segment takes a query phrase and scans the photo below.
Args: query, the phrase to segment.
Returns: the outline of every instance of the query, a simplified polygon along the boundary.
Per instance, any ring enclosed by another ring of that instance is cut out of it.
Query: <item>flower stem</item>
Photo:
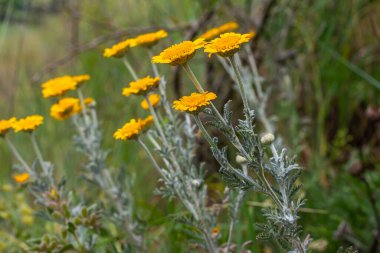
[[[191,69],[187,62],[182,65],[182,66],[189,77],[198,91],[200,93],[204,93],[205,91],[200,83]]]
[[[30,135],[32,145],[34,149],[40,164],[42,168],[44,173],[47,175],[48,175],[48,171],[45,165],[45,163],[40,150],[36,140],[34,132],[33,131]]]
[[[128,61],[126,56],[123,57],[123,62],[130,73],[133,79],[136,80],[138,79],[138,77],[132,66],[130,65],[129,61]]]
[[[241,75],[236,62],[235,58],[233,56],[227,58],[229,62],[233,68],[236,76],[236,78],[239,88],[243,102],[244,106],[247,111],[251,111],[250,110],[246,93],[245,92],[244,84],[243,84]]]
[[[239,212],[242,201],[245,194],[245,191],[241,190],[239,190],[235,205],[232,216],[229,229],[228,242],[227,240],[226,252],[229,252],[230,245],[232,241],[234,227],[237,220],[237,216]]]
[[[155,168],[160,174],[163,178],[166,178],[164,174],[162,172],[160,167],[154,158],[152,154],[148,148],[140,138],[138,136],[137,141],[144,150],[153,164]]]
[[[81,106],[82,110],[81,110],[84,117],[84,119],[86,123],[87,126],[89,123],[88,115],[87,114],[87,110],[86,106],[84,102],[84,97],[82,92],[80,88],[77,91]]]
[[[154,123],[157,129],[163,140],[165,145],[169,144],[168,143],[162,128],[158,117],[147,95],[144,96],[148,104],[149,108],[150,111],[154,119]]]
[[[168,102],[165,90],[166,86],[166,85],[160,78],[160,82],[159,89],[162,100],[162,103],[166,113],[168,114],[169,118],[173,123],[174,126],[175,124],[175,118],[174,118],[172,110]],[[160,77],[157,66],[152,61],[151,63],[153,71],[155,77]],[[150,60],[153,56],[153,53],[151,49],[149,49],[149,54]]]
[[[28,165],[17,150],[15,146],[13,144],[8,138],[9,137],[4,136],[4,138],[9,147],[10,147],[11,151],[16,158],[21,164],[24,168],[29,174],[34,174]]]

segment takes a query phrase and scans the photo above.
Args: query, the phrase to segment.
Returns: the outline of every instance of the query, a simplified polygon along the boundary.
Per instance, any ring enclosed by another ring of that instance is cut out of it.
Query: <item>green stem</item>
[[[241,75],[236,62],[235,58],[233,56],[227,58],[229,62],[233,68],[235,73],[237,82],[239,87],[240,93],[243,101],[244,107],[247,111],[251,111],[250,110],[246,93],[245,92],[244,84],[243,84]]]
[[[204,93],[205,91],[200,83],[191,69],[187,62],[182,65],[182,66],[189,77],[198,91],[200,93]]]
[[[170,119],[173,123],[174,126],[175,124],[175,118],[174,118],[172,110],[169,104],[166,96],[165,87],[164,83],[161,81],[161,77],[160,80],[160,82],[159,89],[163,106]],[[155,77],[160,77],[158,70],[157,66],[152,61],[151,63],[153,71]],[[153,57],[153,53],[151,49],[149,49],[149,55],[150,59]]]
[[[30,135],[32,145],[34,149],[40,164],[45,174],[48,175],[48,171],[45,165],[45,163],[40,150],[36,140],[34,132],[33,131]]]
[[[147,101],[150,112],[152,115],[154,119],[154,123],[165,145],[169,144],[168,143],[163,130],[160,123],[159,119],[148,97],[148,95],[144,95],[146,101]]]
[[[130,73],[133,79],[136,80],[138,79],[138,77],[132,66],[130,65],[129,61],[128,61],[126,56],[123,57],[123,62]]]
[[[29,174],[34,174],[28,165],[17,150],[15,146],[13,144],[8,138],[9,137],[4,136],[4,138],[9,147],[10,147],[11,151],[16,158],[24,168]]]
[[[84,117],[84,119],[86,123],[87,126],[89,123],[89,119],[87,114],[87,110],[86,106],[84,102],[84,97],[82,92],[80,88],[78,89],[77,90],[77,91],[80,102],[82,110],[81,110]]]
[[[137,141],[146,153],[153,164],[155,168],[160,174],[163,178],[167,178],[165,176],[162,172],[160,167],[154,158],[154,157],[148,148],[140,138],[139,136],[137,139]]]

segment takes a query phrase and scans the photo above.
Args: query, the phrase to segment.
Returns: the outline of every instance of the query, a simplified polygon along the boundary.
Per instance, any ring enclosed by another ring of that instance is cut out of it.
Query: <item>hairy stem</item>
[[[10,147],[11,151],[16,158],[24,168],[29,174],[34,174],[33,172],[25,161],[20,154],[16,148],[7,136],[4,136],[4,138],[9,147]]]
[[[236,62],[235,58],[233,56],[228,58],[227,58],[233,69],[235,73],[237,82],[239,87],[240,93],[243,101],[244,107],[247,111],[251,111],[250,110],[247,97],[241,75]]]
[[[133,79],[136,80],[138,79],[138,77],[132,66],[130,64],[126,56],[123,57],[123,62],[126,67],[130,73]]]

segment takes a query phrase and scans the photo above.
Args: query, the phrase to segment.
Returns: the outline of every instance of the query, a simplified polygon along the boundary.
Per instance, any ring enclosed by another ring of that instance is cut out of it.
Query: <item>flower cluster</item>
[[[28,116],[25,118],[20,119],[14,122],[12,126],[15,132],[21,132],[19,131],[27,132],[31,132],[35,130],[38,126],[42,125],[44,118],[40,115],[30,115],[32,116]]]
[[[145,110],[149,110],[149,105],[147,99],[148,99],[150,103],[152,106],[153,107],[157,106],[159,104],[160,100],[160,95],[158,94],[150,94],[146,100],[145,98],[141,103],[141,107]]]
[[[179,111],[190,112],[194,112],[192,113],[198,112],[208,105],[210,105],[210,101],[216,99],[217,97],[215,93],[211,92],[207,92],[203,93],[193,93],[189,96],[184,96],[180,98],[180,99],[173,102],[173,108]]]
[[[194,41],[184,41],[180,43],[171,46],[162,51],[159,55],[153,57],[152,60],[153,63],[160,63],[174,65],[172,66],[180,65],[184,64],[194,56],[197,49],[202,48],[205,44],[205,43],[204,39],[198,39]]]
[[[199,38],[201,38],[205,40],[209,40],[223,33],[224,33],[235,30],[239,27],[237,23],[235,22],[229,22],[222,25],[211,29],[200,35]]]
[[[144,46],[142,47],[150,48],[157,44],[159,40],[163,39],[164,38],[168,36],[167,32],[163,30],[159,30],[159,31],[143,34],[140,35],[134,38],[130,38],[126,40],[120,42],[116,44],[111,47],[104,50],[103,55],[106,58],[114,57],[116,58],[120,58],[124,56],[128,50],[128,48],[139,46]]]
[[[231,56],[239,50],[241,45],[242,44],[247,42],[254,37],[254,34],[250,33],[246,34],[241,34],[232,32],[230,33],[221,34],[220,37],[213,40],[205,45],[205,47],[204,52],[209,53],[209,57],[213,54],[217,54],[223,57],[227,57]]]
[[[114,138],[117,140],[124,140],[124,141],[136,138],[145,130],[146,130],[153,121],[153,117],[151,116],[146,117],[148,118],[143,119],[139,118],[136,120],[137,119],[132,119],[124,125],[114,133]]]
[[[146,94],[153,89],[157,88],[159,84],[160,78],[158,77],[150,78],[152,77],[148,76],[147,77],[136,80],[129,83],[129,87],[124,88],[122,92],[123,96],[138,95],[142,95]]]
[[[14,117],[11,118],[6,120],[4,119],[5,120],[0,120],[0,136],[5,136],[6,133],[11,129],[13,125],[16,120],[16,118]]]
[[[106,48],[103,53],[103,56],[107,58],[113,57],[118,58],[120,58],[124,56],[127,50],[131,45],[132,44],[132,40],[130,39],[126,39],[128,40],[125,40],[116,44],[109,48]]]
[[[90,75],[85,75],[71,76],[65,75],[67,76],[63,76],[54,78],[47,81],[41,85],[43,97],[46,98],[57,96],[62,96],[66,93],[71,90],[75,90],[84,82],[90,79]]]

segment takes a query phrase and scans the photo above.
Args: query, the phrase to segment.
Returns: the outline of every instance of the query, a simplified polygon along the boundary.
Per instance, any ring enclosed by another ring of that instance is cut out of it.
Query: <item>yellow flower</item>
[[[42,93],[44,98],[48,98],[54,96],[60,96],[71,90],[75,90],[77,87],[77,82],[70,76],[61,76],[63,77],[58,77],[50,80],[42,84]]]
[[[114,57],[119,58],[123,57],[133,41],[133,39],[127,39],[127,40],[120,42],[114,45],[110,48],[106,48],[103,53],[103,56],[106,58]]]
[[[21,174],[17,174],[13,176],[13,177],[16,182],[21,184],[27,182],[29,180],[30,176],[28,173],[19,173]]]
[[[151,115],[144,119],[139,118],[136,120],[137,119],[132,119],[128,122],[121,128],[117,130],[114,134],[114,137],[117,141],[118,139],[123,140],[127,140],[135,138],[149,127],[153,121],[153,117]]]
[[[38,115],[32,115],[25,118],[20,119],[14,122],[12,126],[15,132],[19,132],[22,131],[27,132],[31,132],[35,130],[36,128],[42,124],[44,119],[42,116]]]
[[[89,97],[84,99],[84,104],[90,106],[94,106],[95,104],[95,100],[93,98]]]
[[[142,129],[141,123],[141,119],[139,119],[136,121],[135,119],[131,119],[130,121],[126,123],[123,127],[119,129],[114,133],[114,137],[117,141],[119,139],[122,140],[128,140],[136,137],[141,133]]]
[[[198,39],[194,41],[184,41],[178,44],[173,45],[168,48],[167,48],[158,55],[153,57],[152,60],[153,63],[160,63],[169,64],[174,66],[179,65],[181,65],[185,63],[192,58],[195,54],[196,50],[204,46],[205,42],[204,43],[204,39]]]
[[[217,27],[213,28],[200,35],[199,38],[202,38],[206,40],[209,40],[223,33],[224,33],[235,30],[239,27],[237,23],[235,22],[229,22]]]
[[[54,118],[58,120],[64,120],[81,111],[80,103],[79,99],[70,97],[66,98],[64,98],[60,100],[55,104],[51,106],[50,111],[50,115]]]
[[[90,75],[83,75],[71,76],[67,75],[65,76],[57,77],[49,80],[44,83],[41,85],[42,89],[42,93],[44,98],[48,98],[54,96],[60,96],[64,95],[68,91],[77,89],[84,82],[90,79]]]
[[[136,37],[137,38],[132,39],[131,44],[130,46],[133,47],[141,45],[141,46],[148,47],[148,48],[153,46],[158,43],[159,40],[168,36],[167,32],[163,30],[158,30],[160,31],[149,33],[143,34]]]
[[[155,88],[159,85],[159,82],[160,78],[158,77],[152,78],[149,76],[146,77],[129,83],[129,87],[124,88],[122,92],[123,95],[126,96],[130,96],[131,94],[138,95],[145,94],[151,90]]]
[[[152,115],[149,115],[149,116],[142,120],[143,119],[139,119],[140,124],[143,131],[145,130],[153,123],[154,119]]]
[[[148,96],[148,98],[152,106],[155,107],[160,101],[160,96],[157,94],[152,94]],[[144,99],[141,103],[141,107],[146,110],[149,110],[149,106],[148,103],[146,99]]]
[[[7,120],[0,120],[0,137],[6,136],[4,135],[11,129],[13,125],[16,120],[16,119],[17,118],[13,117]]]
[[[173,104],[173,108],[179,111],[197,112],[201,110],[205,107],[209,105],[210,105],[210,101],[215,99],[217,97],[215,93],[210,92],[206,92],[204,93],[193,93],[189,96],[184,96],[178,100],[174,101]]]
[[[72,76],[73,80],[77,83],[77,86],[81,85],[84,82],[90,80],[90,75],[84,74],[85,75],[80,75]]]
[[[240,49],[241,44],[248,42],[252,37],[253,39],[253,35],[252,33],[244,34],[235,33],[231,32],[232,33],[225,33],[220,35],[220,37],[213,40],[205,45],[204,52],[209,53],[209,57],[213,54],[217,54],[223,57],[226,57],[231,56],[235,53]]]

